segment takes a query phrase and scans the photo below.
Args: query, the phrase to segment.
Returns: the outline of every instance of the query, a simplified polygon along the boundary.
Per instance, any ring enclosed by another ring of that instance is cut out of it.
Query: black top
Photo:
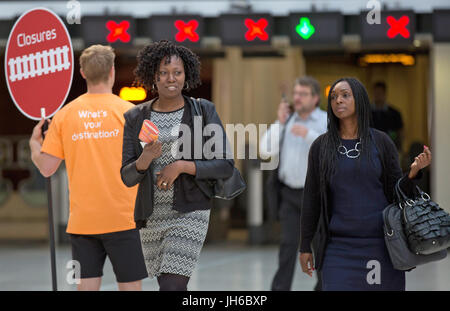
[[[223,148],[223,156],[219,158],[206,159],[203,154],[201,159],[195,159],[194,139],[197,138],[194,132],[194,110],[190,98],[184,96],[185,104],[181,124],[187,125],[191,131],[191,154],[189,158],[181,157],[182,160],[194,161],[196,166],[196,176],[183,173],[174,181],[174,210],[181,212],[190,212],[196,210],[210,209],[212,206],[213,182],[218,179],[225,179],[232,176],[234,167],[234,160],[227,158],[227,149]],[[146,172],[139,172],[136,168],[136,162],[143,150],[138,137],[144,119],[151,119],[151,107],[152,101],[135,106],[124,114],[125,120],[123,143],[121,175],[122,180],[126,186],[131,187],[139,184],[135,206],[134,217],[137,228],[145,227],[147,218],[153,213],[153,189],[154,179],[152,175],[153,168],[151,163]],[[202,99],[200,103],[204,125],[211,124],[218,124],[222,130],[223,146],[226,146],[226,135],[221,121],[212,102]],[[202,135],[202,147],[212,137]],[[183,131],[179,132],[179,137],[183,136]]]
[[[321,270],[325,249],[330,237],[329,226],[331,217],[330,190],[329,185],[325,191],[321,191],[320,186],[320,178],[319,163],[321,155],[320,151],[324,136],[328,134],[323,134],[316,139],[312,145],[309,154],[307,175],[305,185],[302,211],[301,216],[301,231],[300,252],[305,253],[312,253],[311,243],[316,232],[318,233],[317,240],[314,251],[315,257],[315,266],[317,270]],[[377,150],[380,155],[382,168],[381,180],[385,197],[389,203],[394,202],[394,187],[399,178],[402,178],[400,185],[404,192],[412,196],[415,186],[411,179],[407,178],[407,173],[403,175],[400,167],[398,153],[396,148],[392,141],[385,133],[375,129],[371,129],[370,133]],[[421,178],[421,171],[415,179]]]
[[[372,108],[372,123],[373,121],[372,127],[381,131],[385,132],[394,142],[398,149],[402,148],[401,147],[401,143],[400,139],[399,132],[403,127],[402,117],[399,111],[388,105],[385,109],[380,109]]]
[[[369,146],[370,157],[359,156],[358,158],[350,158],[345,155],[338,154],[337,166],[335,175],[331,178],[330,185],[330,200],[332,216],[330,220],[329,230],[331,237],[340,237],[364,239],[365,238],[383,238],[384,234],[383,229],[383,221],[382,212],[385,207],[389,205],[383,190],[381,157],[372,141],[370,141]],[[349,150],[353,149],[360,139],[354,140],[341,140],[342,145]]]

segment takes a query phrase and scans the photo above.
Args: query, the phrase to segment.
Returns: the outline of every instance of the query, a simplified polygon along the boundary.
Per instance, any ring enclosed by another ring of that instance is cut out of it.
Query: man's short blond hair
[[[114,64],[115,55],[113,50],[111,46],[97,45],[92,45],[84,50],[81,55],[79,60],[81,69],[85,76],[88,83],[92,84],[96,84],[108,81],[109,74]]]

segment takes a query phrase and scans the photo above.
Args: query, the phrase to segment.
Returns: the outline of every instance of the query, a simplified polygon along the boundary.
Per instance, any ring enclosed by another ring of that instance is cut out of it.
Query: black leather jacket
[[[213,158],[209,160],[203,159],[194,159],[194,123],[193,118],[195,114],[191,98],[184,96],[185,102],[185,107],[181,121],[182,124],[186,124],[191,130],[191,149],[192,153],[190,158],[181,158],[185,160],[194,161],[196,166],[196,176],[183,173],[174,181],[174,204],[173,209],[182,212],[210,209],[212,205],[212,197],[213,193],[211,180],[229,178],[233,173],[234,163],[233,159],[226,159],[226,147],[222,159]],[[125,185],[131,187],[139,184],[135,207],[134,217],[137,228],[145,227],[147,218],[153,213],[153,186],[154,182],[152,172],[153,165],[151,163],[146,172],[142,173],[136,170],[136,162],[143,150],[138,138],[144,119],[150,119],[152,100],[132,108],[124,114],[125,120],[121,173],[121,177]],[[226,135],[221,121],[212,102],[202,99],[200,105],[202,111],[204,124],[219,124],[223,131],[224,146],[226,146]],[[203,136],[202,146],[209,137]],[[181,137],[181,130],[179,136]]]

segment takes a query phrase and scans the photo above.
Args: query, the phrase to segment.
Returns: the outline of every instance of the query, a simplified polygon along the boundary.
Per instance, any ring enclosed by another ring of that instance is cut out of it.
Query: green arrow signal
[[[313,25],[310,22],[309,18],[303,17],[300,19],[300,23],[296,26],[296,31],[303,39],[307,40],[315,33],[315,29]]]

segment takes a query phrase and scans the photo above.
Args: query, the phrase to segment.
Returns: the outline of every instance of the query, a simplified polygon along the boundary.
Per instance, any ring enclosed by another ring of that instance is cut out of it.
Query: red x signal
[[[404,38],[408,38],[410,37],[410,33],[408,29],[405,27],[409,24],[409,20],[410,21],[408,16],[403,16],[398,20],[397,20],[392,16],[388,16],[387,19],[387,23],[391,26],[387,33],[387,35],[390,39],[394,38],[399,34]]]
[[[178,30],[178,32],[175,37],[175,40],[179,42],[183,42],[187,39],[193,42],[195,42],[199,41],[199,36],[195,31],[198,27],[199,24],[197,20],[190,20],[190,21],[186,23],[182,20],[176,20],[174,24],[175,24],[175,26]]]
[[[268,25],[268,21],[264,18],[259,19],[256,23],[251,19],[247,18],[246,20],[245,18],[245,25],[248,29],[248,30],[245,35],[245,39],[249,41],[253,41],[257,37],[261,40],[265,41],[269,39],[269,37],[268,33],[264,30]]]
[[[118,24],[114,21],[109,20],[106,24],[106,28],[111,32],[107,35],[107,38],[106,38],[108,42],[113,43],[119,40],[125,43],[129,42],[131,38],[129,34],[126,32],[130,26],[130,23],[127,21],[123,21]]]

